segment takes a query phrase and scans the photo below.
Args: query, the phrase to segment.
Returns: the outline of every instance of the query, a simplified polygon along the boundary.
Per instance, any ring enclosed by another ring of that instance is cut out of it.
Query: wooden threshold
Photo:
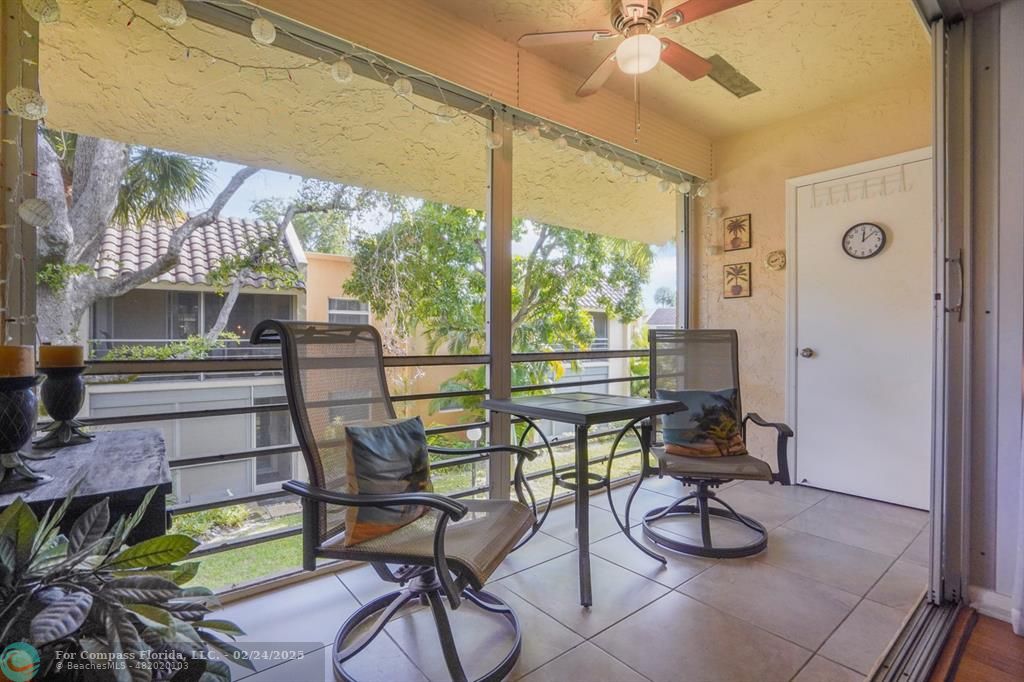
[[[1014,634],[1010,625],[1002,621],[979,614],[974,609],[964,609],[959,616],[928,682],[1019,682],[1024,679],[1024,638]]]

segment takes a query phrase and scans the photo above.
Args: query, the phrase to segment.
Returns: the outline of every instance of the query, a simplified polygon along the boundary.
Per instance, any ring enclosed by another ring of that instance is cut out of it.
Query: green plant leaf
[[[183,585],[191,581],[197,574],[201,563],[197,561],[180,563],[172,579],[177,585]]]
[[[149,505],[158,488],[154,487],[149,489],[138,507],[128,518],[125,525],[125,535],[135,528],[142,519]]]
[[[115,654],[124,654],[132,656],[129,663],[137,663],[143,648],[143,643],[134,625],[127,616],[125,610],[117,606],[108,606],[104,612],[104,625],[108,643]],[[135,675],[127,668],[134,667],[129,664],[124,666],[116,665],[114,671],[118,682],[134,682]]]
[[[195,628],[206,628],[216,630],[232,636],[238,636],[245,635],[245,632],[233,622],[225,620],[215,620],[203,620],[192,623]]]
[[[200,678],[199,682],[231,682],[231,672],[230,668],[225,662],[211,659],[206,661],[206,670]]]
[[[171,627],[173,620],[171,614],[162,608],[151,605],[143,604],[124,604],[124,608],[136,615],[145,626],[156,629]]]
[[[28,505],[19,496],[0,516],[0,534],[11,539],[14,545],[15,551],[16,567],[22,567],[26,565],[31,557],[33,544],[38,527],[38,520]]]
[[[105,585],[101,593],[105,599],[111,599],[121,602],[146,603],[161,603],[178,596],[181,590],[176,584],[166,579],[155,576],[140,575],[129,577],[119,578],[112,580]]]
[[[38,647],[42,646],[71,635],[78,631],[88,615],[93,603],[93,596],[87,592],[70,592],[62,599],[46,607],[37,613],[31,622],[29,630],[31,645]]]
[[[105,498],[92,506],[76,519],[68,535],[69,545],[69,553],[75,553],[84,548],[96,544],[103,536],[109,524],[110,519],[108,499]]]
[[[248,653],[235,645],[220,638],[210,632],[200,631],[199,634],[202,639],[213,648],[219,651],[235,663],[254,671],[257,669],[249,658]]]
[[[195,540],[183,535],[167,535],[151,538],[131,547],[126,548],[107,562],[107,567],[114,569],[149,567],[172,563],[186,557],[198,544]]]
[[[16,552],[14,542],[10,537],[4,536],[0,536],[0,568],[10,573],[14,572],[16,564]]]

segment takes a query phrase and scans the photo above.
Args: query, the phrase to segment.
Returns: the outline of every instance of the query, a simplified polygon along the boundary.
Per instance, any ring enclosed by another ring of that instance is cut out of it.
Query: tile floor
[[[864,679],[926,587],[927,574],[927,513],[813,489],[748,482],[731,484],[719,492],[737,509],[760,520],[770,531],[768,550],[748,559],[712,560],[672,555],[664,568],[632,547],[617,530],[604,495],[592,501],[592,568],[595,604],[589,611],[578,606],[575,541],[571,506],[554,509],[542,533],[504,563],[487,587],[512,605],[524,626],[523,652],[511,678],[533,682],[571,680],[579,682],[683,681],[734,682],[841,682]],[[257,674],[236,667],[235,678],[253,682],[300,682],[332,679],[326,651],[339,625],[356,606],[389,590],[366,565],[230,604],[220,612],[248,631],[244,642],[295,642],[312,656],[287,663],[257,662]],[[428,612],[416,607],[396,621],[346,668],[359,679],[391,682],[448,680]],[[469,605],[452,615],[453,628],[470,678],[489,669],[509,646],[507,630]],[[679,483],[654,479],[647,481],[633,512],[669,502]],[[672,521],[665,527],[679,535],[700,537],[694,525]],[[615,492],[617,505],[626,491]]]

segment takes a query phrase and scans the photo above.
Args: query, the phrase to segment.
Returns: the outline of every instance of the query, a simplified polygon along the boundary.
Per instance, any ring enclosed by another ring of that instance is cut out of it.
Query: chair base
[[[343,670],[343,664],[355,656],[374,640],[406,604],[415,600],[430,607],[447,667],[453,682],[468,682],[455,643],[446,609],[443,589],[432,571],[414,578],[408,586],[373,600],[360,608],[347,619],[337,633],[332,654],[332,660],[335,679],[344,682],[359,682]],[[518,618],[510,606],[489,592],[464,587],[462,597],[479,608],[504,617],[512,628],[515,638],[512,648],[496,666],[475,682],[499,682],[510,673],[521,653],[522,635]],[[372,621],[371,629],[347,646],[346,642],[361,626]]]
[[[654,508],[645,513],[642,524],[644,536],[658,545],[679,553],[709,558],[741,558],[759,553],[767,547],[767,530],[762,524],[750,517],[739,513],[709,490],[710,485],[719,485],[720,481],[685,480],[697,487],[697,491],[678,499],[669,506]],[[710,522],[712,516],[737,523],[756,533],[757,539],[744,545],[716,546],[713,541]],[[688,543],[657,529],[655,522],[664,518],[697,516],[701,521],[702,544]],[[711,508],[711,501],[721,505],[725,509]],[[692,498],[697,504],[684,504]]]

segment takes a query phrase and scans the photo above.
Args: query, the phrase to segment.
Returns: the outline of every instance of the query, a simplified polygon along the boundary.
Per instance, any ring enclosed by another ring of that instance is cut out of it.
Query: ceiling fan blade
[[[614,37],[619,34],[608,30],[595,29],[591,30],[576,30],[553,32],[532,33],[521,36],[518,41],[518,45],[522,47],[533,47],[585,43],[590,43]]]
[[[748,2],[751,0],[689,0],[664,12],[659,20],[658,25],[678,26],[691,23],[697,20]]]
[[[615,70],[615,53],[613,52],[602,61],[588,78],[581,85],[576,92],[577,97],[586,97],[595,93],[600,89]]]
[[[691,81],[707,76],[713,68],[711,63],[685,47],[667,38],[660,38],[663,48],[660,59],[669,66]]]

